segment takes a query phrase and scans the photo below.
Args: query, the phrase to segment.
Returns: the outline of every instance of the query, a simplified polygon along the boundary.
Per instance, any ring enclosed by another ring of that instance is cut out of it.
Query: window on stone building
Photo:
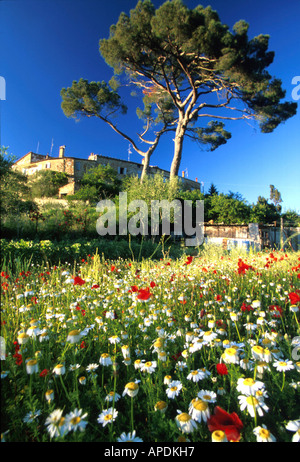
[[[79,162],[75,162],[75,168],[78,172],[81,168],[81,163]]]
[[[125,174],[126,172],[126,168],[122,167],[118,167],[118,174]]]

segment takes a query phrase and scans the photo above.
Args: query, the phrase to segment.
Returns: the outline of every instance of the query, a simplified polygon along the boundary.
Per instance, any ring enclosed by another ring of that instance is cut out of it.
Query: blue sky
[[[99,39],[108,37],[110,24],[116,24],[121,10],[127,13],[136,6],[137,0],[17,0],[1,0],[0,5],[0,76],[4,77],[6,84],[6,99],[1,102],[1,144],[10,148],[9,152],[19,158],[31,151],[43,154],[50,153],[53,138],[52,155],[57,156],[60,145],[66,145],[66,155],[83,158],[87,158],[91,152],[128,160],[128,143],[103,122],[91,119],[78,122],[65,117],[61,109],[60,90],[82,77],[91,81],[108,81],[112,75],[112,69],[106,65],[99,52]],[[180,172],[185,169],[189,178],[203,182],[205,192],[213,182],[220,192],[237,191],[250,203],[256,202],[259,195],[269,198],[269,185],[273,184],[281,192],[284,210],[291,209],[300,212],[300,108],[296,115],[270,134],[261,134],[255,125],[242,121],[226,124],[233,137],[227,143],[212,153],[199,149],[195,143],[185,141]],[[184,4],[193,9],[197,4],[210,5],[218,12],[221,20],[231,28],[241,18],[250,24],[248,34],[250,38],[260,34],[270,34],[269,49],[275,52],[275,60],[268,69],[270,74],[282,80],[288,101],[293,101],[292,92],[295,88],[291,80],[300,74],[300,35],[299,30],[300,0],[263,0],[186,0]],[[173,154],[173,142],[167,135],[151,158],[151,163],[169,171]],[[120,116],[118,126],[133,137],[141,128],[135,115],[136,99],[134,103],[124,90],[124,100],[129,106],[128,116]],[[132,150],[129,160],[141,162],[141,157]],[[152,0],[157,8],[164,0]],[[300,97],[300,88],[294,93]]]

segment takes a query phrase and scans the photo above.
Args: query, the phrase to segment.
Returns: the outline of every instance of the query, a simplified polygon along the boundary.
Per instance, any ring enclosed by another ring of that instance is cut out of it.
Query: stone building
[[[127,175],[141,175],[143,167],[142,163],[133,162],[100,155],[91,153],[87,159],[84,159],[65,155],[65,146],[60,146],[58,158],[47,155],[37,154],[33,152],[29,152],[14,163],[13,168],[27,175],[31,175],[43,169],[48,169],[61,172],[65,172],[68,176],[68,184],[60,188],[59,193],[60,198],[67,195],[73,194],[80,187],[80,181],[85,173],[90,169],[95,167],[100,164],[105,166],[109,165],[116,170],[120,179]],[[186,177],[182,171],[182,177],[180,177],[188,189],[200,189],[200,183],[196,180],[194,181]],[[167,179],[171,173],[156,166],[149,166],[150,174],[161,173]]]

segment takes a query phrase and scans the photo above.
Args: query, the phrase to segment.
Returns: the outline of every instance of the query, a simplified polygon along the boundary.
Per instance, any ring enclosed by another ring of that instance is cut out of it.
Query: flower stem
[[[131,396],[131,427],[133,433],[134,430],[134,426],[133,411],[133,399]]]
[[[282,392],[285,384],[285,374],[283,371],[283,377],[281,390]]]
[[[60,378],[61,384],[63,388],[65,393],[68,400],[71,401],[71,400],[68,393],[63,380],[62,376],[60,374]]]

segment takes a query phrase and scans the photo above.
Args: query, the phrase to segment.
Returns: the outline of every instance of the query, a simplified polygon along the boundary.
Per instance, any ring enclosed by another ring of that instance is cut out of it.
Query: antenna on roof
[[[130,155],[132,152],[130,146],[131,146],[129,143],[128,152],[128,161],[130,161]]]
[[[52,155],[52,151],[54,143],[53,145],[53,137],[52,139],[50,151],[50,157]]]

